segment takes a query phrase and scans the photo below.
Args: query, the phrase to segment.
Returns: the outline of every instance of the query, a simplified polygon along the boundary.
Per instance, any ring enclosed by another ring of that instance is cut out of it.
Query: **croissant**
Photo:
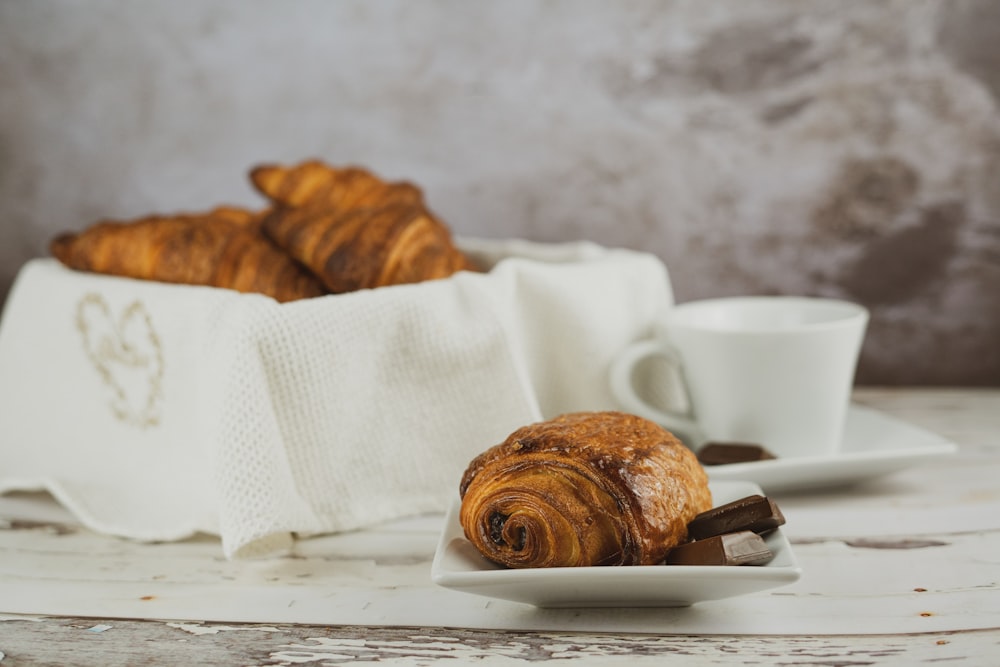
[[[368,171],[359,167],[334,168],[316,160],[311,160],[292,167],[284,167],[277,165],[259,165],[250,170],[250,178],[255,187],[271,201],[287,207],[296,207],[310,204],[339,212],[357,208],[394,204],[424,205],[421,190],[410,183],[386,183]]]
[[[262,231],[279,247],[311,270],[332,293],[445,278],[461,270],[476,270],[475,266],[453,243],[449,229],[424,207],[421,191],[409,183],[386,183],[361,168],[335,169],[313,160],[294,167],[260,166],[251,170],[251,179],[256,187],[276,205],[262,221]]]
[[[81,232],[61,234],[50,243],[50,251],[60,262],[72,269],[166,282],[221,287],[246,292],[259,292],[283,302],[325,294],[323,286],[302,267],[278,249],[259,232],[261,216],[241,209],[222,206],[208,213],[167,217],[151,216],[132,221],[106,221],[95,224]]]
[[[661,426],[639,417],[617,412],[580,412],[516,429],[504,442],[487,450],[471,461],[462,478],[460,520],[467,538],[487,559],[511,568],[610,565],[648,565],[662,562],[669,549],[687,540],[686,523],[713,505],[706,474],[691,451]]]

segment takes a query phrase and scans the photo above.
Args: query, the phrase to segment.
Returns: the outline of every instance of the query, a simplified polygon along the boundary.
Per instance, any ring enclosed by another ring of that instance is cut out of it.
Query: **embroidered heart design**
[[[79,301],[76,312],[76,325],[81,335],[86,355],[111,393],[110,406],[113,415],[122,422],[143,428],[159,424],[162,399],[163,358],[161,344],[146,309],[141,302],[135,301],[128,305],[115,321],[109,306],[99,294],[89,293]]]

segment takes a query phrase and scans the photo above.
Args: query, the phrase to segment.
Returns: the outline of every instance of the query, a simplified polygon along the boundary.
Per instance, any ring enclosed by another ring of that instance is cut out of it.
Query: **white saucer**
[[[704,467],[712,480],[750,480],[757,483],[768,493],[824,488],[855,483],[880,476],[934,459],[953,454],[957,451],[957,446],[939,435],[866,407],[853,405],[849,408],[841,451],[830,456],[779,458],[770,460]]]
[[[449,510],[432,566],[432,579],[438,585],[468,593],[525,603],[541,607],[683,607],[698,602],[735,596],[783,586],[799,579],[801,572],[786,538],[779,528],[766,536],[765,541],[775,555],[773,560],[762,566],[626,566],[507,569],[485,560],[465,537],[458,518],[460,503],[457,499]],[[711,482],[711,488],[716,505],[761,492],[760,487],[750,482]]]

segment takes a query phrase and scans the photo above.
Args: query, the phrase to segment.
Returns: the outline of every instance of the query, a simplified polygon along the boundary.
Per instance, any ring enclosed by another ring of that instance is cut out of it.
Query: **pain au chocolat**
[[[661,426],[637,416],[616,412],[585,412],[568,414],[517,429],[505,441],[483,452],[468,465],[460,484],[461,505],[460,520],[466,536],[485,558],[511,568],[612,565],[649,565],[662,562],[668,551],[687,539],[687,524],[692,518],[713,506],[706,473],[688,448]]]

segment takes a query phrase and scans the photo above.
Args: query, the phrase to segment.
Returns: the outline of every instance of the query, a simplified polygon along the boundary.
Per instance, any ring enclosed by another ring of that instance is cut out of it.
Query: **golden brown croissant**
[[[474,270],[473,264],[453,243],[449,229],[424,207],[420,190],[408,183],[386,183],[361,168],[336,169],[313,160],[290,168],[271,165],[255,167],[250,174],[255,187],[277,204],[262,222],[263,232],[277,245],[311,270],[329,290],[336,293],[443,278],[462,270]]]
[[[128,222],[112,221],[100,222],[79,233],[67,233],[56,237],[49,246],[52,254],[66,266],[73,269],[166,282],[229,288],[243,292],[260,292],[282,302],[325,294],[322,285],[302,267],[272,244],[259,231],[260,215],[231,207],[221,207],[205,214],[148,217]]]
[[[397,204],[424,205],[421,190],[410,183],[386,183],[366,170],[358,167],[334,168],[316,160],[310,160],[291,167],[284,167],[277,165],[260,165],[251,169],[250,178],[257,189],[269,199],[288,208],[312,204],[337,213],[357,208]]]
[[[487,559],[509,567],[540,567],[610,565],[648,565],[662,562],[668,550],[686,540],[686,524],[696,515],[711,508],[712,501],[705,473],[692,452],[661,426],[639,417],[617,412],[585,412],[569,414],[518,429],[502,443],[483,452],[470,463],[461,481],[460,520],[466,536]]]

